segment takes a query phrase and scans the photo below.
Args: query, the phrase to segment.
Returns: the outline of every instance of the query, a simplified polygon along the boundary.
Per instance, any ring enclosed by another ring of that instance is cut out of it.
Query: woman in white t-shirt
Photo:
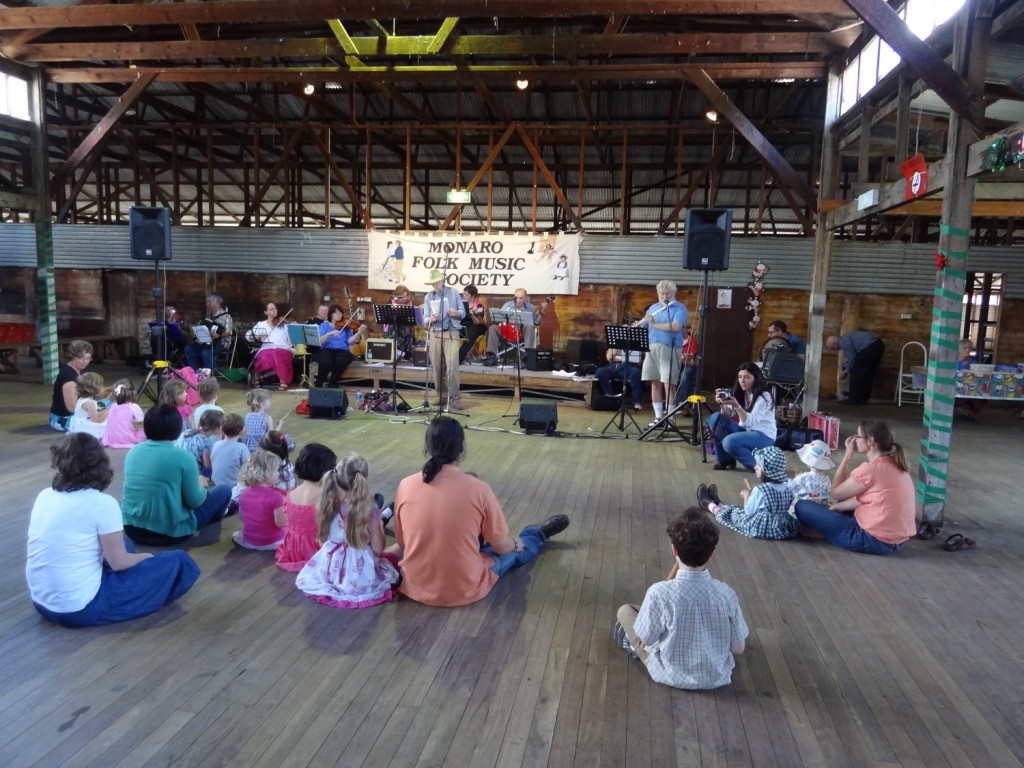
[[[168,551],[157,554],[137,553],[125,539],[120,507],[114,498],[104,493],[114,475],[107,455],[97,438],[82,432],[69,434],[60,444],[51,447],[52,465],[56,472],[51,488],[40,492],[31,511],[28,531],[26,577],[33,605],[43,617],[67,627],[97,626],[144,616],[186,593],[199,577],[199,568],[186,552]]]

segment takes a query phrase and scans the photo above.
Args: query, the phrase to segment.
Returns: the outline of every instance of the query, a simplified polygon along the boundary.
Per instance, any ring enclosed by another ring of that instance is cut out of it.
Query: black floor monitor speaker
[[[732,209],[688,209],[685,226],[683,267],[688,270],[711,271],[723,271],[728,269],[730,248]]]
[[[137,260],[162,261],[171,261],[171,248],[169,214],[168,208],[134,206],[129,209],[129,225],[131,258]]]
[[[309,412],[309,418],[335,419],[344,416],[348,408],[349,402],[343,389],[310,389],[308,398]]]
[[[522,402],[520,406],[519,417],[520,426],[528,433],[541,432],[548,434],[552,434],[557,426],[557,407],[556,403],[538,402]]]

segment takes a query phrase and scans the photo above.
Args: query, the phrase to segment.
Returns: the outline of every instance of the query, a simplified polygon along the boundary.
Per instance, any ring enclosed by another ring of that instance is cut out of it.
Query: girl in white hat
[[[831,478],[828,473],[835,466],[830,457],[831,449],[823,440],[815,440],[806,444],[796,452],[799,458],[810,470],[800,474],[788,481],[787,485],[794,498],[793,505],[798,501],[807,499],[828,506],[831,489]],[[792,506],[789,513],[793,513]]]

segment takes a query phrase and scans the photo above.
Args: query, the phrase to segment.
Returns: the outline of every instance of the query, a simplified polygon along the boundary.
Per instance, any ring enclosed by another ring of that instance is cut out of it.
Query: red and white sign
[[[918,154],[901,162],[901,170],[906,180],[905,199],[912,199],[924,195],[927,191],[928,170],[927,163],[923,154]]]

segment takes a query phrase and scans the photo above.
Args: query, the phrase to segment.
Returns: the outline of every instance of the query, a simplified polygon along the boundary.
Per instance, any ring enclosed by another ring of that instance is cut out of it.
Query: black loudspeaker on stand
[[[136,206],[129,209],[129,225],[131,258],[135,260],[160,261],[171,261],[171,239],[169,215],[169,209],[157,207],[140,207]]]
[[[549,435],[553,433],[558,423],[556,403],[536,402],[521,402],[518,421],[526,433],[532,433],[541,432]]]
[[[343,389],[311,389],[308,396],[309,418],[334,419],[343,417],[348,409],[349,401]]]
[[[723,271],[728,269],[731,237],[732,209],[709,209],[688,209],[685,226],[683,267],[688,270],[713,271]]]

